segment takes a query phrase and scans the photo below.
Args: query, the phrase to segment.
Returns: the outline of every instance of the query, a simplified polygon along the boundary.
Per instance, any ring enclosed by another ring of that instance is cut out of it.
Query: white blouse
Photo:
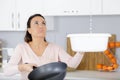
[[[15,53],[11,58],[8,63],[4,68],[4,72],[5,74],[11,76],[9,75],[14,75],[18,73],[20,73],[22,76],[22,80],[28,80],[28,74],[30,73],[24,72],[20,72],[18,69],[18,64],[29,63],[33,63],[38,65],[39,66],[43,65],[48,63],[62,61],[60,62],[64,62],[68,65],[67,66],[74,68],[78,68],[77,67],[80,63],[84,54],[76,53],[74,57],[70,56],[64,49],[57,45],[52,43],[49,43],[45,50],[44,51],[42,55],[43,56],[38,56],[36,55],[28,44],[28,43],[25,42],[25,43],[18,44],[15,49]]]

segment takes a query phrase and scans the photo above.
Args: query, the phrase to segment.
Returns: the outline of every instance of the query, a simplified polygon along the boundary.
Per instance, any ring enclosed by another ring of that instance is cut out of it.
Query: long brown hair
[[[42,17],[45,21],[45,18],[40,14],[33,14],[35,15],[30,16],[27,22],[27,29],[30,28],[31,27],[30,24],[32,19],[37,16]],[[28,43],[31,41],[32,41],[32,38],[31,34],[27,31],[29,30],[26,30],[26,35],[25,33],[24,41]],[[44,38],[45,43],[46,42],[46,38]]]

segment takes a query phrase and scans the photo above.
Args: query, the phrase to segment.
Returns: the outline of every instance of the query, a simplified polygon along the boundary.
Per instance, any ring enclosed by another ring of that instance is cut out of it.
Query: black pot
[[[55,62],[47,64],[46,64],[42,66],[40,66],[36,68],[34,68],[32,72],[28,75],[28,79],[31,80],[63,80],[66,74],[66,70],[67,66],[65,63],[61,62]]]

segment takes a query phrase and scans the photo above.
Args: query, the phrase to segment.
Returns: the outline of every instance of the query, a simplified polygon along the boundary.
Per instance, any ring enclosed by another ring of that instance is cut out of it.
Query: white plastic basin
[[[98,52],[105,51],[107,48],[108,40],[111,35],[112,34],[104,33],[88,33],[84,34],[68,34],[67,37],[70,37],[71,46],[73,51],[80,52]]]

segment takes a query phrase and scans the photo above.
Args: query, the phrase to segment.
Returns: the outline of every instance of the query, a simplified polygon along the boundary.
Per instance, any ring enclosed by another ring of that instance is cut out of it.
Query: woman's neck
[[[33,39],[31,43],[30,41],[30,46],[35,48],[39,48],[47,45],[47,42],[43,41],[45,40],[40,38],[38,39]]]

